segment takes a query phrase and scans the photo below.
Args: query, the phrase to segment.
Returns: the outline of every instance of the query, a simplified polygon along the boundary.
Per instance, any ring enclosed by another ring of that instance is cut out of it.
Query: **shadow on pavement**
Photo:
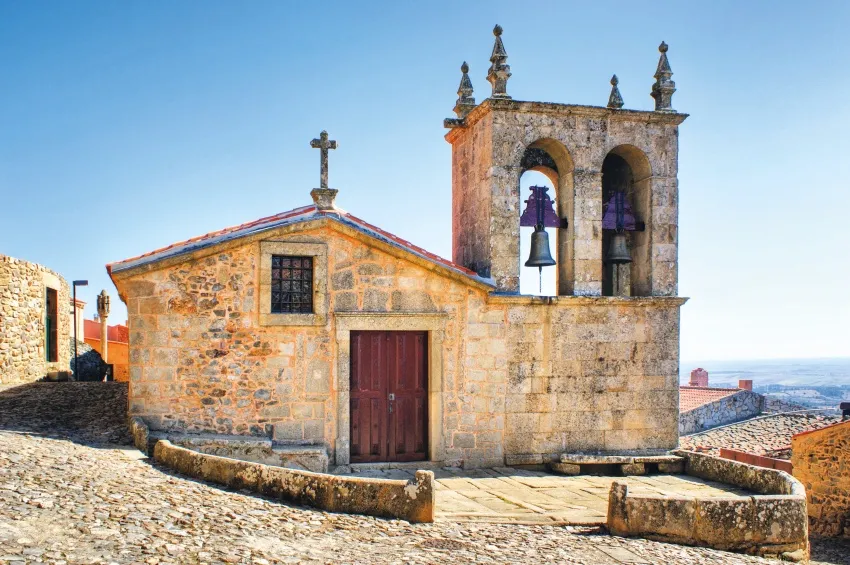
[[[127,445],[132,443],[126,422],[127,406],[127,384],[114,382],[38,382],[0,388],[0,431],[24,433],[57,439],[65,439],[76,443],[93,447],[113,447],[117,445]]]
[[[811,539],[811,559],[810,563],[815,564],[846,565],[850,565],[850,539],[832,538],[834,539]]]

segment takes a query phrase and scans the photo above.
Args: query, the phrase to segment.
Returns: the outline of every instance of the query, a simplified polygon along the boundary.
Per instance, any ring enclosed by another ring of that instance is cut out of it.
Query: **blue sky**
[[[330,185],[341,190],[338,203],[353,213],[446,257],[451,257],[450,147],[443,139],[442,119],[451,116],[462,62],[466,59],[479,102],[489,93],[486,76],[494,23],[501,24],[513,74],[507,88],[515,99],[605,105],[611,73],[617,73],[627,108],[652,109],[649,94],[661,39],[666,41],[677,87],[673,107],[691,115],[680,131],[680,295],[692,297],[682,310],[682,357],[688,359],[850,356],[850,312],[847,222],[850,198],[846,172],[850,118],[850,42],[845,33],[850,7],[846,2],[580,2],[390,2],[357,8],[352,2],[51,2],[6,0],[0,8],[0,252],[50,266],[68,279],[87,278],[92,284],[80,294],[91,303],[102,287],[115,294],[103,265],[186,238],[309,203],[309,190],[318,184],[318,155],[308,142],[325,128],[340,145],[331,155]],[[125,319],[120,305],[111,320]]]

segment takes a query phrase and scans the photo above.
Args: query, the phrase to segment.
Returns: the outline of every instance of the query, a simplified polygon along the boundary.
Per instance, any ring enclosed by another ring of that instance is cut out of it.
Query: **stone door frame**
[[[350,465],[350,367],[351,361],[350,332],[375,330],[388,331],[428,331],[428,461],[442,461],[444,458],[442,393],[444,380],[443,376],[442,347],[448,314],[440,312],[436,313],[380,313],[338,312],[333,314],[336,327],[337,357],[337,366],[334,388],[337,392],[337,435],[334,448],[336,465]]]

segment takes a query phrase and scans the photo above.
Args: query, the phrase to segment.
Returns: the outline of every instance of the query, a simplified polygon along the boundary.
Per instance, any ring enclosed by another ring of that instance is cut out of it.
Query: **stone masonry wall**
[[[453,261],[477,272],[482,276],[490,277],[489,203],[490,199],[488,184],[482,181],[492,175],[492,116],[486,116],[465,134],[454,142],[452,154],[452,213]],[[519,234],[517,226],[517,238]]]
[[[282,441],[333,445],[336,434],[336,341],[333,315],[321,326],[260,326],[258,318],[259,241],[119,282],[119,288],[128,305],[130,336],[130,414],[143,416],[156,429],[270,436]],[[470,289],[417,266],[375,250],[329,229],[294,235],[293,242],[328,242],[328,298],[331,312],[459,312]],[[444,379],[454,384],[459,326],[453,323],[444,340]]]
[[[711,428],[744,420],[759,415],[764,409],[765,400],[763,395],[749,391],[742,390],[730,395],[680,414],[679,419],[679,435],[686,435],[706,430]]]
[[[70,297],[68,283],[56,273],[42,266],[0,254],[0,383],[32,382],[46,376],[47,372],[69,370],[70,356],[68,345],[70,339],[71,323],[69,312]],[[58,362],[46,362],[45,322],[46,316],[46,290],[49,286],[57,291],[58,334],[57,339]]]
[[[792,453],[793,475],[805,485],[807,499],[810,533],[818,537],[850,537],[850,420],[824,428],[796,435],[792,439]]]
[[[298,233],[279,231],[263,235],[264,240],[326,243],[328,320],[317,326],[264,326],[258,323],[260,240],[188,257],[182,263],[117,279],[120,295],[127,302],[130,332],[130,413],[145,418],[153,429],[263,436],[289,443],[308,443],[326,446],[333,462],[338,420],[337,312],[442,313],[446,322],[441,340],[441,389],[435,398],[441,409],[428,408],[431,415],[440,414],[437,452],[442,459],[467,466],[502,465],[507,460],[541,462],[565,450],[654,450],[677,446],[678,383],[678,298],[614,298],[560,297],[547,304],[534,297],[502,297],[371,246],[369,240],[324,227]]]
[[[605,451],[642,453],[676,448],[678,440],[675,422],[678,409],[677,381],[678,365],[679,301],[564,297],[545,307],[512,305],[508,310],[507,340],[509,352],[506,406],[506,452],[518,461],[537,462],[534,457],[525,457],[520,454],[540,454],[544,461],[566,451]]]

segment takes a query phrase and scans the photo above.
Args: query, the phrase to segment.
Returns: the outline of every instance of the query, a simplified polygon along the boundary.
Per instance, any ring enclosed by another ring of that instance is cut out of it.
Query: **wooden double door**
[[[427,332],[413,331],[351,331],[350,412],[351,463],[425,460],[428,456],[427,428],[428,424],[428,357]]]

